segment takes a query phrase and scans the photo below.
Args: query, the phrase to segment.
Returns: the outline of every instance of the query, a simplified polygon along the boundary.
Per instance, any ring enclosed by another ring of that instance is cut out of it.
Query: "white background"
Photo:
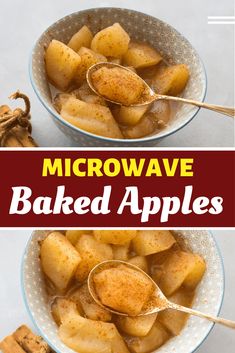
[[[1,230],[0,233],[0,339],[7,335],[24,322],[33,328],[23,302],[21,293],[20,274],[21,261],[26,244],[31,232],[30,230]],[[235,266],[234,256],[235,244],[235,230],[227,231],[215,231],[213,232],[220,247],[225,266],[226,282],[226,288],[223,309],[222,307],[221,316],[235,320],[235,307],[234,303],[235,293],[235,280],[234,276]],[[228,329],[221,326],[216,326],[206,341],[197,352],[200,353],[230,353],[234,352],[235,339],[234,330]]]
[[[32,102],[33,132],[39,146],[72,146],[73,142],[63,135],[54,124],[46,110],[41,105],[34,93],[29,82],[28,65],[30,53],[36,40],[46,28],[60,18],[68,14],[85,8],[101,6],[113,6],[130,8],[148,13],[169,23],[189,39],[200,55],[205,65],[208,77],[208,91],[206,99],[208,102],[230,106],[234,104],[233,65],[233,25],[207,25],[207,16],[218,15],[233,15],[233,0],[115,0],[109,1],[87,0],[10,0],[6,1],[0,0],[0,82],[1,86],[0,95],[0,102],[6,103],[9,95],[18,88],[29,95]],[[234,145],[234,126],[233,119],[202,109],[193,121],[179,132],[163,140],[159,146],[188,146],[229,147]]]

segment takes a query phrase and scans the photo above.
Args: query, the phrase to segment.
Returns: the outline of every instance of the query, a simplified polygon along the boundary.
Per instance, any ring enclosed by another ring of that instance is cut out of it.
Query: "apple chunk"
[[[63,322],[59,329],[59,336],[63,343],[73,350],[80,353],[130,353],[114,324],[91,320],[86,318],[84,318],[77,314],[68,318],[68,319]]]
[[[148,262],[146,258],[147,257],[141,256],[135,256],[128,260],[129,263],[138,267],[145,272],[148,273]]]
[[[111,321],[111,313],[97,304],[92,297],[89,292],[88,286],[87,283],[85,283],[71,294],[70,299],[74,301],[79,306],[77,307],[81,306],[84,313],[87,318],[93,320],[107,322],[107,321]]]
[[[165,343],[170,337],[170,336],[164,327],[158,322],[156,322],[153,326],[149,333],[144,337],[128,337],[127,339],[127,343],[130,350],[134,353],[146,353],[155,351],[157,349]]]
[[[156,253],[169,249],[176,241],[171,232],[166,230],[145,230],[143,231],[139,231],[138,230],[137,235],[132,241],[133,247],[135,252],[139,255],[145,256],[148,255]]]
[[[85,47],[89,48],[92,40],[93,38],[92,32],[90,30],[85,24],[80,30],[73,35],[68,43],[68,46],[77,52],[81,47]]]
[[[110,243],[116,245],[122,245],[126,244],[136,236],[137,232],[136,230],[94,230],[94,234],[97,240],[104,243]]]
[[[130,317],[118,316],[117,320],[116,321],[117,327],[122,331],[132,336],[142,337],[147,335],[151,329],[153,325],[156,320],[157,314],[153,314],[144,316],[136,317]]]
[[[203,276],[205,271],[205,264],[203,259],[198,255],[179,250],[180,251],[176,251],[169,256],[164,264],[163,269],[163,273],[159,284],[164,293],[168,296],[172,294],[182,286],[185,282],[188,287],[192,289],[199,283]]]
[[[191,289],[191,290],[195,289],[202,279],[204,274],[206,270],[206,264],[204,259],[200,256],[196,254],[194,254],[194,266],[192,270],[185,279],[183,284],[187,289]]]
[[[52,303],[51,308],[51,312],[54,319],[58,326],[59,326],[66,320],[70,317],[78,314],[79,313],[77,307],[76,303],[75,303],[72,301],[61,297],[57,297],[55,301]]]
[[[113,253],[111,245],[99,243],[94,237],[93,235],[88,234],[84,234],[80,236],[76,245],[76,249],[78,250],[81,255],[81,261],[77,268],[76,274],[76,278],[79,282],[83,282],[88,276],[91,269],[99,263],[106,260],[113,260]]]
[[[81,57],[74,51],[63,43],[53,39],[46,50],[45,56],[46,72],[50,82],[56,87],[64,91],[68,89],[73,79],[77,69],[81,61]]]
[[[65,103],[62,107],[61,114],[62,117],[71,124],[79,128],[94,134],[108,137],[117,138],[121,138],[123,137],[117,123],[113,117],[111,112],[109,108],[101,105],[91,103],[87,103],[73,97],[70,97]]]
[[[175,96],[181,93],[184,89],[189,79],[190,74],[189,71],[188,67],[184,64],[177,64],[179,65],[175,65],[163,68],[163,69],[158,71],[153,80],[153,87],[157,94],[166,94],[170,95]]]
[[[125,54],[128,49],[128,45],[130,40],[129,36],[119,23],[118,23],[113,24],[113,25],[102,30],[95,35],[91,43],[91,49],[106,56],[111,57],[118,58]]]
[[[167,329],[171,334],[175,336],[179,334],[182,330],[186,323],[188,316],[188,314],[175,310],[170,309],[166,309],[158,314],[158,321],[160,321]],[[184,289],[180,289],[171,296],[169,298],[170,301],[176,304],[183,305],[181,306],[189,307],[192,305],[193,297],[193,293],[185,291]]]
[[[81,47],[78,52],[81,58],[81,62],[76,72],[74,80],[79,87],[86,78],[86,75],[87,71],[91,66],[100,62],[104,62],[107,61],[106,57],[100,54],[95,52],[92,50],[85,47]]]
[[[123,59],[125,64],[132,67],[137,68],[143,68],[155,65],[159,63],[162,59],[162,58],[158,52],[153,48],[147,44],[143,43],[131,42],[128,50],[125,54]]]
[[[76,271],[78,266],[81,261],[81,258],[78,252],[61,232],[52,232],[42,242],[40,251],[41,263],[42,268],[47,277],[51,280],[58,290],[62,291],[66,290]]]

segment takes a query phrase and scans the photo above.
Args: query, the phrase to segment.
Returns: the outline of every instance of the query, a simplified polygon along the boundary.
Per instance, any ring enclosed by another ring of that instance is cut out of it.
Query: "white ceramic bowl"
[[[74,351],[65,346],[60,340],[57,335],[57,327],[50,313],[43,275],[40,267],[39,252],[39,241],[45,238],[49,231],[34,231],[26,248],[22,264],[22,287],[24,300],[30,316],[32,320],[39,332],[53,349],[59,353],[74,353]],[[218,315],[223,301],[224,289],[224,276],[223,263],[216,243],[211,233],[207,231],[176,231],[183,240],[186,246],[194,252],[199,254],[205,259],[207,266],[207,270],[204,277],[197,290],[193,308],[214,315]],[[192,353],[199,347],[209,334],[214,324],[206,320],[195,317],[190,317],[185,327],[178,337],[173,338],[155,352],[158,353]]]
[[[131,10],[116,8],[96,8],[74,13],[61,19],[48,28],[40,37],[36,43],[31,56],[30,65],[30,76],[33,87],[37,95],[41,102],[49,112],[57,126],[68,136],[75,140],[79,146],[97,146],[104,147],[108,146],[112,147],[117,146],[123,147],[130,146],[154,146],[164,137],[176,132],[190,122],[199,110],[197,107],[184,104],[179,109],[167,128],[157,134],[134,140],[130,139],[115,139],[98,136],[87,132],[76,127],[65,121],[57,112],[53,106],[51,96],[51,92],[47,80],[45,71],[44,58],[45,49],[53,38],[61,41],[67,43],[73,34],[85,24],[89,26],[94,33],[105,27],[112,25],[115,22],[119,22],[130,35],[132,39],[140,41],[146,41],[157,49],[166,60],[171,64],[184,63],[188,65],[190,72],[190,79],[184,92],[182,97],[203,101],[206,93],[206,76],[204,67],[196,51],[186,39],[171,26],[158,19],[142,13]]]

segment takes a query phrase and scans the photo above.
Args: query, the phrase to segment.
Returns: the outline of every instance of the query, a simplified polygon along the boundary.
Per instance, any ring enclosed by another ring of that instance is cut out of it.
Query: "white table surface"
[[[12,332],[22,323],[26,323],[32,328],[34,328],[25,309],[21,294],[20,275],[20,269],[23,252],[31,232],[30,230],[0,230],[0,339]],[[224,260],[226,279],[226,288],[224,302],[221,313],[221,316],[235,320],[235,308],[234,301],[235,295],[234,260],[235,238],[235,230],[223,230],[213,232],[220,247]],[[235,338],[234,331],[217,325],[213,330],[204,344],[198,349],[197,353],[230,353],[234,352]]]
[[[0,77],[1,83],[0,102],[6,103],[9,95],[18,88],[29,95],[32,101],[33,133],[40,146],[75,146],[75,143],[71,141],[59,131],[35,95],[29,82],[28,69],[29,55],[35,41],[46,28],[60,18],[68,14],[85,8],[103,6],[125,7],[145,12],[166,21],[177,29],[188,38],[199,53],[206,67],[208,78],[207,102],[230,106],[234,104],[233,63],[234,58],[233,49],[233,25],[207,25],[207,16],[217,15],[233,15],[233,0],[147,0],[113,0],[109,1],[89,0],[49,0],[45,1],[19,0],[1,1],[0,18]],[[234,127],[233,120],[213,112],[201,110],[193,121],[179,132],[163,140],[159,146],[170,147],[192,146],[215,147],[229,147],[234,146]]]

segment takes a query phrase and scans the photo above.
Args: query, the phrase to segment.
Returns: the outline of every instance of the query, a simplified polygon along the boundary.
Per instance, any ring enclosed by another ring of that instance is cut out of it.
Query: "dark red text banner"
[[[0,227],[53,227],[57,228],[82,227],[189,227],[235,227],[235,151],[199,151],[129,150],[44,150],[36,149],[14,151],[2,150],[0,154]]]

